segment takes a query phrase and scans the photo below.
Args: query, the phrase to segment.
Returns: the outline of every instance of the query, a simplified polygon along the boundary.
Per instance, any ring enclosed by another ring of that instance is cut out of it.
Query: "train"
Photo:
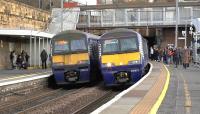
[[[66,30],[55,35],[52,39],[52,70],[54,79],[56,84],[59,85],[75,84],[84,83],[88,83],[98,81],[99,77],[98,75],[100,63],[99,65],[99,46],[98,39],[99,41],[99,36],[77,30]]]
[[[100,53],[100,67],[105,86],[114,86],[127,85],[131,85],[138,81],[138,80],[142,78],[148,68],[148,51],[147,40],[142,37],[139,33],[129,29],[118,28],[107,32],[100,36],[99,42],[101,46]]]

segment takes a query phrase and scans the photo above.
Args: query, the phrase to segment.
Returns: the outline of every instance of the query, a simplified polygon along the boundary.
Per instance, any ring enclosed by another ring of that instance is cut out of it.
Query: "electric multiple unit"
[[[101,63],[101,70],[103,77],[104,82],[106,86],[112,86],[126,84],[126,85],[133,84],[139,80],[143,75],[147,67],[148,61],[148,52],[147,41],[138,33],[134,31],[127,29],[115,29],[104,34],[100,37],[101,51],[101,55],[100,59]]]
[[[65,84],[86,83],[98,80],[98,72],[99,66],[98,62],[99,58],[98,47],[98,42],[99,36],[76,30],[67,30],[69,31],[64,31],[59,33],[53,37],[52,42],[52,70],[54,75],[54,79],[58,85]]]

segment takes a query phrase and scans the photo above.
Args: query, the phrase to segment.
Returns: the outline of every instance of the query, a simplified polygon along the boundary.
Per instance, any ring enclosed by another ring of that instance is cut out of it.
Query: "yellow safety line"
[[[183,82],[184,86],[183,84],[184,88],[185,101],[185,105],[186,113],[190,113],[191,111],[192,103],[189,90],[188,87],[188,85],[182,73],[180,71],[179,74],[180,74],[182,79],[184,83]]]
[[[28,77],[35,75],[45,74],[46,73],[50,73],[50,71],[46,72],[40,73],[34,73],[36,74],[32,73],[34,74],[22,75],[17,75],[16,77],[16,75],[12,77],[11,75],[11,78],[5,78],[7,79],[4,78],[0,79],[0,81],[4,81],[8,80],[17,79],[21,78]]]
[[[166,94],[169,84],[170,77],[170,73],[167,67],[164,65],[164,66],[167,71],[167,78],[163,89],[159,97],[156,102],[151,109],[149,113],[152,114],[156,114],[158,110],[158,109],[160,106]]]

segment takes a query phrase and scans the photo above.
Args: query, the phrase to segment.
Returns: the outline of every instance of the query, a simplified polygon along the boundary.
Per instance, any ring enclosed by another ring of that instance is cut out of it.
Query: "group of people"
[[[192,52],[189,48],[185,47],[184,49],[182,48],[177,48],[167,47],[163,49],[160,49],[152,47],[150,49],[150,58],[151,60],[160,61],[164,61],[162,62],[168,65],[170,64],[174,64],[177,69],[178,65],[183,65],[183,69],[184,67],[185,69],[190,66],[189,65],[189,64],[192,60]]]
[[[16,69],[16,68],[20,69],[24,68],[22,69],[27,69],[27,68],[29,65],[29,57],[30,57],[27,53],[27,51],[26,53],[23,49],[21,53],[17,55],[14,49],[12,52],[11,50],[10,57],[10,58],[12,69]]]
[[[20,54],[16,54],[16,51],[14,50],[10,52],[10,60],[12,69],[26,69],[30,66],[29,64],[29,60],[30,56],[23,50],[22,51]],[[46,69],[47,67],[47,63],[48,55],[45,49],[43,49],[40,55],[40,56],[42,63],[42,69]]]

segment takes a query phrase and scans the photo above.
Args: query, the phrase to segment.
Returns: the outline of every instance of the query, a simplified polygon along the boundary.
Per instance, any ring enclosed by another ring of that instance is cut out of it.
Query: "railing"
[[[78,28],[91,27],[108,27],[127,26],[145,26],[164,25],[170,25],[175,26],[176,22],[176,12],[175,7],[156,7],[152,8],[138,8],[118,9],[109,9],[97,10],[93,10],[81,11],[80,14],[79,18],[79,22],[77,25]],[[181,25],[190,24],[192,19],[199,18],[200,18],[200,6],[197,6],[193,7],[179,7],[178,20],[178,24]]]

